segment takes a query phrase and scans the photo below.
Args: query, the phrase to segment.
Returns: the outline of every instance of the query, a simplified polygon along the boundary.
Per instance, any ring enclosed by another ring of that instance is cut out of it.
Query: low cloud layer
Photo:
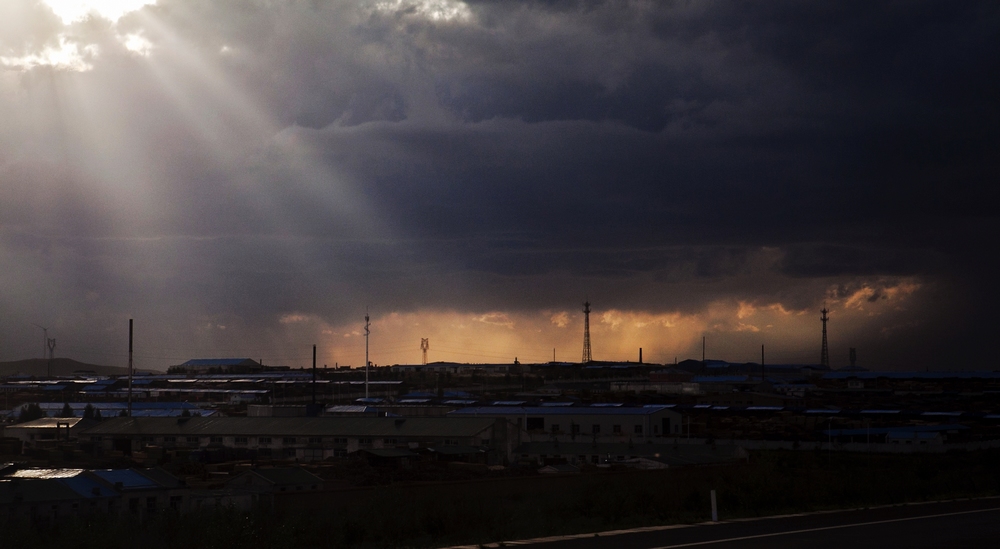
[[[1000,10],[991,2],[688,4],[649,2],[289,2],[161,0],[120,14],[63,15],[41,0],[8,0],[0,9],[0,276],[0,361],[41,356],[42,325],[58,340],[57,355],[106,364],[124,364],[127,318],[136,318],[141,361],[155,369],[200,356],[246,356],[303,367],[315,342],[329,363],[363,364],[356,334],[367,308],[375,321],[375,362],[417,362],[423,336],[450,361],[547,360],[580,360],[583,299],[594,303],[595,359],[633,359],[642,346],[647,362],[699,357],[701,336],[709,337],[718,359],[757,360],[762,343],[784,361],[818,361],[819,308],[830,306],[833,365],[854,346],[867,367],[989,368],[981,342],[998,327],[992,309],[1000,303],[990,267],[999,232],[991,198],[1000,169],[996,75],[1000,73]]]

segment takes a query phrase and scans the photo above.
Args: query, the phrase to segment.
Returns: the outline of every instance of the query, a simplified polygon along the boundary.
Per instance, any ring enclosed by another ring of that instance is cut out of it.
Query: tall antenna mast
[[[370,318],[366,309],[365,322],[366,355],[365,364],[365,399],[369,398],[369,345],[370,323]]]
[[[127,414],[130,418],[132,415],[132,396],[133,374],[133,319],[129,319],[129,336],[128,359],[128,397]]]
[[[592,361],[592,355],[589,326],[589,315],[591,311],[589,300],[584,303],[585,324],[584,329],[584,338],[582,360],[583,363],[588,363]]]
[[[425,365],[427,364],[427,353],[429,349],[429,338],[421,338],[420,347],[422,351],[422,364]]]
[[[830,364],[829,359],[829,355],[827,335],[827,322],[829,319],[828,314],[829,310],[825,307],[821,310],[822,332],[821,361],[820,365],[825,368],[829,368]]]

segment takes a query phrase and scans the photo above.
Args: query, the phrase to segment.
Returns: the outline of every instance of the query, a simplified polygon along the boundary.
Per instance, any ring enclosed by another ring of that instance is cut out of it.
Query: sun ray
[[[66,25],[94,15],[116,22],[125,15],[138,10],[148,5],[155,5],[157,0],[42,0]]]

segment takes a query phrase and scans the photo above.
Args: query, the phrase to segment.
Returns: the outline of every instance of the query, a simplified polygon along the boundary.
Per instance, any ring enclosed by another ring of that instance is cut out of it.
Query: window
[[[321,444],[322,442],[322,437],[309,437],[308,439],[308,443],[311,444]]]
[[[235,437],[235,444],[240,445],[246,445],[248,442],[248,438],[246,437]]]
[[[580,425],[576,424],[571,424],[571,433],[575,435],[580,433]]]
[[[103,439],[103,437],[101,436],[95,436],[91,437],[91,439],[92,442],[101,442]]]
[[[539,430],[544,430],[544,418],[540,417],[528,417],[526,421],[526,428],[528,431]]]
[[[157,498],[154,496],[146,498],[146,507],[148,511],[155,511],[157,506]]]
[[[347,438],[338,438],[333,438],[334,444],[345,445],[348,443]]]
[[[397,443],[397,439],[393,438],[387,438],[383,439],[383,444],[388,445],[394,445]]]
[[[592,433],[595,434],[599,434],[601,431],[600,425],[599,424],[596,424],[592,425]]]
[[[361,445],[368,445],[372,444],[372,438],[365,437],[363,438],[359,438],[357,442]]]
[[[165,436],[163,440],[164,443],[175,443],[176,441],[176,437],[172,436]]]
[[[212,436],[214,437],[210,437],[210,443],[217,444],[222,444],[223,442],[223,437],[219,436]]]
[[[258,437],[258,445],[267,446],[265,445],[270,445],[272,441],[271,437]]]
[[[560,432],[560,428],[559,424],[553,424],[552,423],[551,428],[552,433],[556,433]]]
[[[637,434],[642,434],[643,432],[643,426],[640,424],[638,424],[634,426],[634,433]]]
[[[343,448],[335,448],[333,451],[333,456],[336,458],[343,458],[347,457],[347,450]]]
[[[616,434],[621,434],[622,431],[621,426],[622,425],[613,425],[613,433]]]
[[[287,445],[291,445],[296,443],[296,438],[294,437],[284,437],[283,440],[283,444]]]
[[[198,437],[186,437],[186,442],[190,444],[197,444],[200,442],[199,441]]]

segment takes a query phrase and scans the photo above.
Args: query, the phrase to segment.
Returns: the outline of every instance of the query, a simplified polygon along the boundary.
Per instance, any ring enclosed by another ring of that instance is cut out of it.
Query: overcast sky
[[[56,355],[99,364],[126,365],[128,318],[136,319],[136,366],[160,369],[192,358],[249,357],[274,365],[309,366],[314,343],[322,364],[364,364],[364,313],[371,314],[370,358],[377,364],[420,363],[420,338],[430,338],[429,361],[487,362],[581,360],[584,300],[590,299],[594,359],[647,361],[663,363],[700,357],[703,335],[711,358],[757,362],[764,344],[767,362],[818,363],[823,304],[829,308],[831,365],[846,367],[851,346],[867,368],[995,369],[1000,296],[994,264],[998,249],[997,194],[1000,166],[1000,2],[469,1],[2,0],[0,9],[0,361],[43,356],[43,325],[57,342]]]

